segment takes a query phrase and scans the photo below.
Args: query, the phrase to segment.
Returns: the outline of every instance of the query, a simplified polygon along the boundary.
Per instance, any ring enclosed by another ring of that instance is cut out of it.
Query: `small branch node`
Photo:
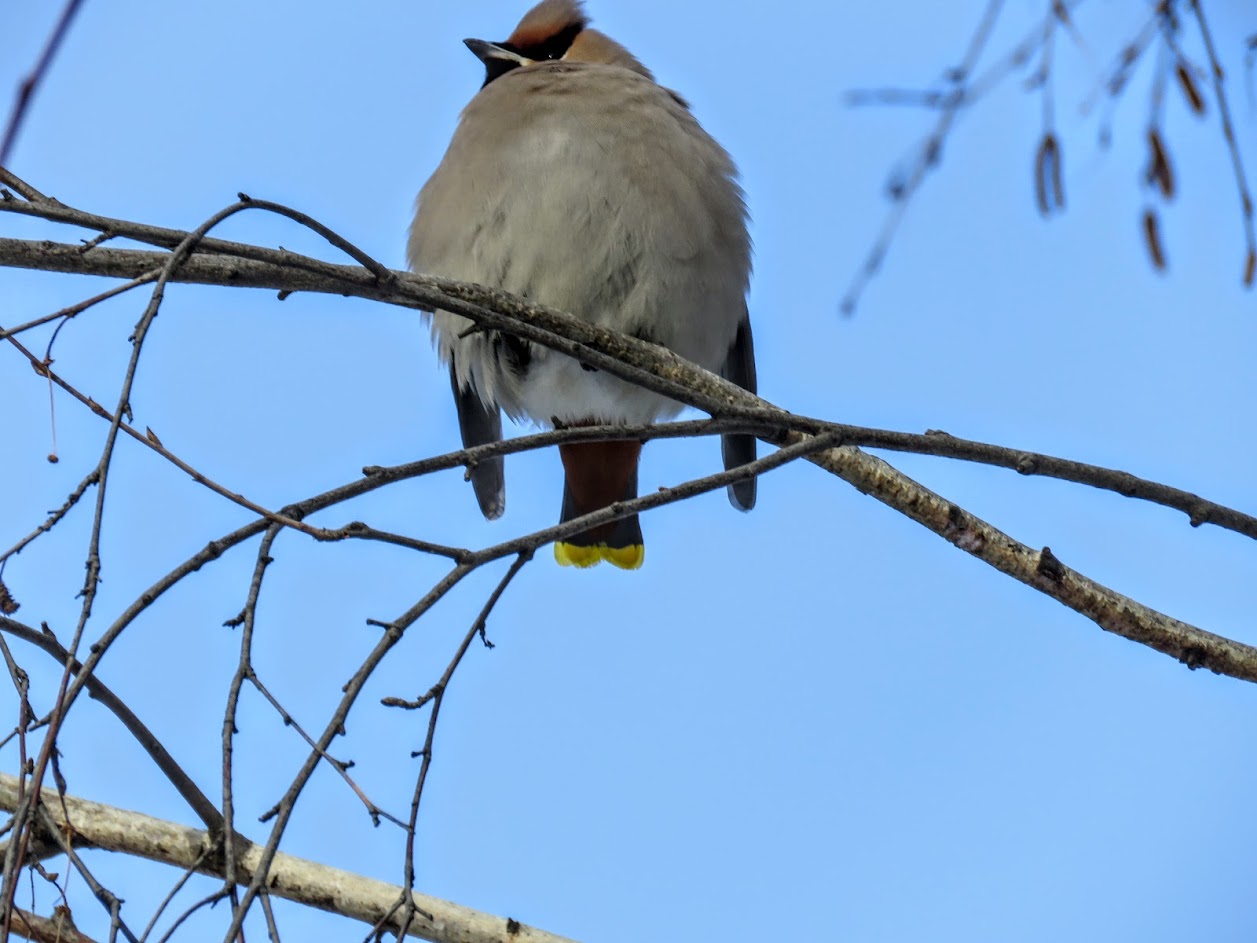
[[[1064,580],[1065,568],[1059,559],[1051,552],[1050,548],[1045,546],[1039,553],[1039,558],[1036,564],[1036,573],[1055,584],[1059,585]]]

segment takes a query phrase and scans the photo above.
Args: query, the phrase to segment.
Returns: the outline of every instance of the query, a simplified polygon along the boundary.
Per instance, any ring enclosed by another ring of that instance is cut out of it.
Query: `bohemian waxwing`
[[[580,0],[544,0],[527,13],[505,42],[464,41],[486,67],[485,84],[465,109],[446,155],[419,195],[407,250],[411,270],[495,287],[666,347],[752,392],[757,388],[752,339],[745,298],[751,265],[746,210],[731,158],[699,125],[680,96],[656,84],[650,71],[616,41],[590,28]],[[651,422],[678,414],[680,404],[531,343],[497,332],[468,332],[471,321],[436,310],[431,327],[440,358],[447,363],[465,448],[501,439],[501,411],[545,425]],[[561,512],[562,522],[636,496],[640,440],[560,445],[566,477]],[[559,564],[586,567],[605,559],[627,570],[641,566],[645,551],[638,518],[634,515],[572,536],[554,546]],[[501,457],[476,465],[470,476],[483,515],[490,520],[501,515],[505,500]],[[723,465],[732,469],[755,459],[754,436],[723,435]],[[754,506],[757,482],[750,479],[728,486],[729,501],[744,511]]]

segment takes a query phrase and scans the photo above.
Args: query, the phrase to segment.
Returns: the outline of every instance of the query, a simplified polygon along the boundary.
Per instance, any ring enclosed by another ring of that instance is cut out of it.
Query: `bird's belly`
[[[718,259],[706,252],[686,261],[663,257],[649,248],[638,249],[631,266],[606,263],[618,254],[606,247],[606,234],[589,237],[584,248],[602,264],[564,262],[581,256],[575,246],[555,246],[559,239],[531,244],[529,252],[502,253],[501,259],[488,252],[468,253],[470,263],[453,276],[491,285],[567,312],[590,323],[652,341],[709,370],[718,370],[733,341],[744,306],[742,279],[727,276]],[[484,332],[467,332],[469,321],[440,311],[432,323],[443,358],[454,361],[460,381],[470,380],[488,406],[499,406],[514,419],[527,418],[539,423],[588,421],[642,423],[677,415],[682,405],[622,380],[605,371],[584,369],[578,361],[533,344],[525,356],[506,357],[502,341]]]
[[[542,425],[584,423],[646,423],[673,417],[683,408],[682,404],[631,384],[601,370],[588,370],[571,357],[547,351],[532,360],[525,381],[511,387],[502,405],[513,417],[525,416]],[[504,384],[498,388],[506,393]]]

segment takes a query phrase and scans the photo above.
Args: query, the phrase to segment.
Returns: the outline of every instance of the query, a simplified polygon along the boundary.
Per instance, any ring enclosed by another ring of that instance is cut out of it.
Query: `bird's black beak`
[[[529,65],[534,61],[506,46],[477,39],[465,39],[464,43],[472,53],[484,63],[486,70],[485,85],[518,67]]]

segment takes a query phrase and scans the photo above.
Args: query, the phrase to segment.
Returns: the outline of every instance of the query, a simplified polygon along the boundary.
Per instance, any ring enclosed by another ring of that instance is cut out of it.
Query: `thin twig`
[[[271,549],[280,529],[278,525],[272,523],[267,529],[259,545],[245,603],[240,615],[225,624],[229,626],[242,625],[238,662],[230,684],[223,719],[221,742],[222,755],[221,774],[225,834],[229,835],[235,832],[234,771],[234,741],[238,732],[237,717],[243,684],[252,673],[252,646],[256,620],[256,612],[265,573],[272,562]],[[224,873],[227,881],[234,888],[236,881],[234,844],[227,840],[224,852]]]
[[[223,888],[205,896],[194,903],[178,916],[167,930],[159,939],[158,943],[168,943],[183,923],[204,907],[211,907],[229,896],[229,889]]]
[[[246,204],[236,204],[217,213],[186,237],[169,256],[155,284],[148,303],[131,337],[132,348],[114,413],[97,468],[97,486],[95,507],[85,564],[85,575],[78,621],[67,649],[69,655],[49,726],[31,775],[33,792],[38,794],[48,764],[55,750],[59,731],[72,701],[67,696],[71,674],[70,663],[76,655],[91,615],[98,588],[101,565],[100,553],[108,480],[123,414],[130,409],[131,394],[145,338],[161,306],[165,285],[169,278],[190,255],[197,242],[217,224],[244,208]],[[6,915],[13,904],[16,867],[10,872],[7,863],[0,895]],[[29,832],[25,816],[28,810],[23,809],[15,813],[19,863]],[[81,667],[75,690],[80,687],[92,670],[90,662]],[[10,344],[17,344],[16,338],[8,338]]]
[[[183,873],[157,907],[140,937],[140,943],[144,943],[155,927],[161,916],[190,879],[195,875],[210,856],[212,851],[212,847],[206,847],[196,859],[195,861],[185,868]]]
[[[341,733],[349,713],[365,685],[382,659],[401,639],[405,630],[427,612],[475,568],[460,564],[453,569],[408,610],[392,622],[346,685],[340,702],[280,802],[273,811],[274,823],[267,841],[261,849],[256,869],[234,914],[224,939],[229,939],[240,931],[251,904],[266,883],[270,867],[299,797],[333,739]]]
[[[44,203],[52,202],[49,198],[10,171],[4,166],[0,164],[0,186],[10,187],[27,201]],[[9,198],[0,192],[0,202],[3,202]]]
[[[913,198],[931,171],[939,165],[944,143],[960,110],[969,101],[966,92],[973,71],[989,39],[1002,7],[1002,0],[987,0],[984,11],[960,65],[948,71],[947,80],[949,91],[940,102],[937,122],[914,156],[909,172],[891,186],[892,206],[886,217],[882,230],[850,284],[840,306],[843,313],[849,315],[853,313],[866,286],[877,273]]]
[[[525,550],[518,555],[491,593],[433,689],[436,693],[430,711],[424,745],[419,754],[422,758],[411,803],[409,818],[405,825],[407,837],[404,861],[404,870],[399,937],[406,936],[417,912],[431,923],[434,919],[433,915],[418,908],[411,893],[416,885],[414,863],[418,813],[426,781],[431,765],[436,727],[440,709],[451,681],[465,654],[477,636],[483,637],[488,619],[506,589],[520,571],[532,559],[533,551]]]
[[[280,704],[278,700],[261,681],[253,670],[249,672],[248,680],[279,715],[284,724],[293,728],[311,749],[320,753],[322,757],[342,778],[361,802],[376,825],[383,819],[404,828],[406,824],[398,817],[386,811],[368,797],[365,792],[347,772],[352,764],[337,759],[319,747],[295,718]]]
[[[139,943],[138,939],[119,915],[120,900],[99,882],[77,853],[71,841],[64,835],[62,829],[41,799],[35,806],[42,830],[51,840],[57,844],[78,873],[85,881],[93,894],[111,915],[111,925],[116,926],[130,943]],[[64,795],[61,800],[63,820],[70,818],[65,811]]]
[[[36,89],[48,72],[52,61],[63,41],[70,25],[83,0],[67,0],[57,21],[33,69],[20,83],[0,147],[0,166],[6,165],[19,130],[28,111]]]
[[[379,280],[386,283],[392,281],[392,272],[358,247],[326,226],[305,213],[290,207],[269,200],[256,200],[242,193],[239,198],[249,202],[251,206],[283,216],[292,220],[320,235],[333,246],[344,252],[373,274]]]
[[[94,675],[86,675],[83,680],[89,695],[112,712],[146,752],[206,826],[212,830],[221,829],[223,822],[221,814],[153,733],[113,691]],[[9,634],[41,649],[77,676],[81,674],[82,665],[70,655],[51,633],[40,631],[8,617],[0,616],[0,632]]]
[[[1229,103],[1224,84],[1224,73],[1218,57],[1211,32],[1207,24],[1201,3],[1197,0],[1188,0],[1197,22],[1209,62],[1211,77],[1218,105],[1223,134],[1231,160],[1241,208],[1246,246],[1244,269],[1244,282],[1250,288],[1254,283],[1254,266],[1257,259],[1257,230],[1255,226],[1253,200],[1248,185],[1241,153],[1234,133]]]
[[[80,391],[64,379],[11,335],[7,340],[21,354],[28,359],[37,372],[46,377],[99,417],[117,425],[120,431],[155,452],[187,474],[195,481],[230,501],[275,523],[300,531],[318,539],[331,539],[326,531],[306,525],[299,521],[271,511],[242,495],[232,491],[198,470],[172,452],[150,432],[142,432],[125,422],[117,422],[117,415],[107,410],[93,399]],[[98,465],[88,476],[93,484],[100,480],[101,470]],[[57,516],[48,526],[55,524],[61,517]]]
[[[833,447],[842,441],[841,432],[827,431],[815,436],[799,436],[790,444],[748,464],[690,481],[629,500],[622,501],[553,526],[485,548],[470,555],[469,564],[475,566],[518,553],[531,552],[550,543],[628,516],[688,499],[697,495],[724,488],[733,483],[764,474],[800,458],[807,457]]]
[[[18,554],[27,546],[40,536],[55,527],[78,502],[89,487],[96,483],[98,477],[97,470],[93,469],[76,487],[59,508],[49,513],[46,519],[31,532],[7,550],[0,554],[0,574],[9,559]]]
[[[271,900],[271,896],[268,892],[261,895],[261,901],[265,920],[267,925],[269,940],[273,943],[281,943],[281,940]]]
[[[153,282],[160,275],[160,270],[155,269],[139,276],[121,285],[117,285],[95,296],[19,325],[10,329],[0,329],[0,340],[13,336],[58,319],[70,319],[104,301],[146,284]]]

